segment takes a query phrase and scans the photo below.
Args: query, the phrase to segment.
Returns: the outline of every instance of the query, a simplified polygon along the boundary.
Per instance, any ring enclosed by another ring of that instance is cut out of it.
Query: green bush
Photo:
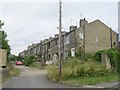
[[[106,54],[109,56],[111,65],[114,71],[115,69],[116,71],[120,68],[118,64],[120,60],[120,53],[119,49],[113,48],[108,50],[103,50],[99,51],[94,55],[94,59],[97,61],[101,61],[100,62],[102,61],[101,56],[101,54],[105,53]]]
[[[94,60],[101,62],[101,55],[103,52],[101,49],[100,51],[96,52],[94,56]]]
[[[41,64],[39,63],[33,63],[28,66],[40,69],[45,69],[45,66],[41,66]]]
[[[71,51],[69,49],[68,53],[68,57],[71,57]]]
[[[86,53],[84,59],[85,61],[90,60],[92,59],[93,61],[93,58],[94,54],[90,53]]]
[[[24,58],[20,56],[18,56],[17,59],[17,61],[22,61]]]
[[[29,56],[25,57],[24,62],[25,66],[28,66],[33,63],[35,57],[31,55],[32,56]]]
[[[118,66],[118,62],[120,59],[119,55],[120,57],[120,52],[116,49],[110,49],[107,54],[108,54],[108,55],[110,58],[110,62],[113,68],[117,70],[119,67]]]

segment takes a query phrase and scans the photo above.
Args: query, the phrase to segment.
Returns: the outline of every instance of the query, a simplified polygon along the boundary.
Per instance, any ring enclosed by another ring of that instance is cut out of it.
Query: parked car
[[[21,65],[24,64],[20,61],[16,61],[16,65]]]

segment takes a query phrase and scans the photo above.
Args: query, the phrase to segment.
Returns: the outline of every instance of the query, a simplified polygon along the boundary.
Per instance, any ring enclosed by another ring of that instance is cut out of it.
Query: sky
[[[3,30],[7,33],[10,46],[11,46],[11,53],[14,54],[18,55],[20,51],[21,52],[27,49],[27,46],[31,45],[33,43],[38,43],[42,40],[51,36],[54,37],[54,34],[58,33],[59,30],[57,28],[59,25],[59,15],[58,10],[59,12],[58,0],[49,0],[49,2],[46,0],[43,1],[39,0],[14,0],[4,0],[0,2],[0,20],[1,20],[6,23],[5,24],[3,28]],[[69,31],[69,26],[72,25],[77,25],[79,28],[79,20],[85,18],[89,21],[87,22],[91,22],[97,19],[101,20],[104,23],[109,27],[110,27],[116,32],[118,32],[118,0],[88,0],[84,0],[84,2],[81,0],[71,0],[66,0],[68,1],[63,0],[62,7],[62,24],[63,30],[68,31]]]

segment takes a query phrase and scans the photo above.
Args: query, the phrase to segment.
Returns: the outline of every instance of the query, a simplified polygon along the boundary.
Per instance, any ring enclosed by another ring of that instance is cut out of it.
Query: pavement
[[[45,70],[36,69],[34,68],[30,68],[23,66],[17,66],[17,69],[18,67],[21,71],[21,72],[20,76],[16,77],[14,77],[6,82],[2,85],[2,88],[106,88],[110,87],[108,88],[113,87],[118,88],[118,83],[120,86],[120,82],[109,83],[105,83],[94,85],[86,85],[82,87],[74,86],[70,85],[72,86],[68,85],[60,84],[49,81],[46,77],[47,73]],[[1,89],[1,85],[0,87]]]

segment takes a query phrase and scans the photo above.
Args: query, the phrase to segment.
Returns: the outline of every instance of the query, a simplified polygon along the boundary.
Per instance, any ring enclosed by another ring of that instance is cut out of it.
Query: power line
[[[55,5],[53,8],[49,19],[46,25],[45,26],[46,30],[48,30],[48,28],[52,19],[54,15],[54,10],[55,12],[57,5],[57,1]]]

